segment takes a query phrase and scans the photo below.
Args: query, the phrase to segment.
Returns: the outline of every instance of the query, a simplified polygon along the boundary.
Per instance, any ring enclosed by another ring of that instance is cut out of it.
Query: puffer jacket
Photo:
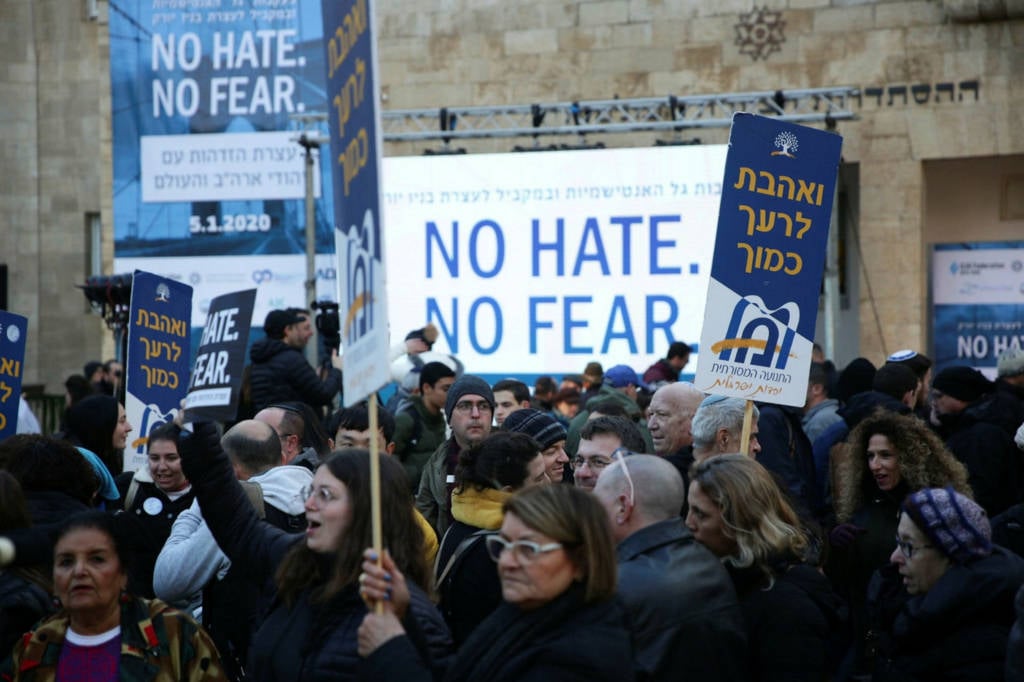
[[[342,376],[339,370],[330,367],[327,378],[321,380],[300,349],[288,345],[281,340],[266,338],[253,344],[250,353],[251,367],[250,380],[251,402],[255,413],[272,404],[293,401],[305,402],[315,409],[330,404],[342,387]]]
[[[118,677],[122,682],[147,682],[153,680],[200,682],[227,681],[216,649],[211,639],[190,617],[170,607],[162,601],[128,598],[121,603],[121,652]],[[41,623],[15,646],[11,656],[0,665],[0,679],[11,682],[54,682],[61,651],[69,625],[69,616],[63,611]]]
[[[1024,560],[995,545],[991,554],[966,564],[953,564],[925,594],[908,596],[895,566],[890,565],[877,572],[869,587],[868,598],[872,622],[872,639],[876,648],[874,680],[878,682],[946,682],[1003,680],[1009,633],[1015,619],[1014,596],[1024,583]]]

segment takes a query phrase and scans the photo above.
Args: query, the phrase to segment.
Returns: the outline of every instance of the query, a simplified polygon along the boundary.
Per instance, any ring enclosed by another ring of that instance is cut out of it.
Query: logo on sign
[[[346,255],[348,280],[347,291],[347,314],[344,326],[345,343],[354,343],[366,335],[373,327],[373,296],[374,265],[373,254],[375,250],[374,237],[374,223],[372,211],[367,210],[361,227],[350,230]]]
[[[6,329],[6,336],[9,342],[13,343],[17,343],[20,338],[20,329],[15,325],[9,325]]]
[[[156,292],[155,293],[157,302],[165,302],[165,303],[170,301],[170,290],[168,286],[164,283],[160,283],[156,288]]]
[[[273,275],[272,271],[268,269],[262,270],[256,270],[252,272],[252,279],[256,284],[260,284],[264,282],[268,282],[273,279]]]
[[[771,152],[771,156],[785,156],[789,158],[796,158],[795,153],[799,148],[798,139],[795,134],[789,131],[782,131],[775,137],[774,144],[778,149],[775,151]]]
[[[785,369],[796,334],[799,321],[799,309],[796,303],[790,302],[773,311],[768,311],[760,297],[748,296],[740,300],[734,308],[727,331],[727,338],[712,345],[712,352],[717,353],[720,360],[769,368]],[[757,351],[752,353],[748,362],[747,356],[750,351]]]

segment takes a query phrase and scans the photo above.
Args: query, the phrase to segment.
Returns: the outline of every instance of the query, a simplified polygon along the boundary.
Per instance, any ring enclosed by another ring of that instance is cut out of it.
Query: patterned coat
[[[190,617],[158,600],[147,600],[129,597],[121,604],[121,651],[119,679],[125,682],[173,681],[204,682],[227,681],[218,653],[208,634]],[[6,682],[53,682],[69,622],[69,615],[63,611],[41,623],[15,646],[11,657],[0,663],[0,678]]]

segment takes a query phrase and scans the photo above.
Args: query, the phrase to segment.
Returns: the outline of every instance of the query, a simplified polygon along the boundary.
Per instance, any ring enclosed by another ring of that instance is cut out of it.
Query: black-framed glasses
[[[488,554],[493,561],[497,562],[504,551],[508,550],[512,551],[517,560],[523,564],[530,564],[542,555],[563,548],[562,543],[554,542],[541,545],[532,541],[522,540],[510,541],[506,540],[499,535],[487,535],[485,541]]]
[[[902,540],[898,535],[895,539],[898,548],[902,555],[907,559],[912,559],[916,551],[929,548],[934,548],[934,546],[926,544],[916,546],[911,542]]]
[[[572,469],[580,469],[585,465],[589,466],[592,471],[599,472],[608,466],[612,463],[612,459],[602,455],[595,455],[588,457],[578,455],[572,459],[571,463]]]

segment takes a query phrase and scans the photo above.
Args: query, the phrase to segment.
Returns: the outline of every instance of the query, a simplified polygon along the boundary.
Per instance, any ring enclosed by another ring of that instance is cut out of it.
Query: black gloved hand
[[[193,480],[201,471],[205,471],[209,462],[222,452],[220,441],[221,436],[218,426],[213,422],[197,422],[192,425],[192,432],[182,431],[178,441],[178,450],[181,458],[183,471],[189,480]]]
[[[866,529],[851,523],[843,523],[834,527],[829,534],[829,542],[832,547],[843,549],[848,547],[853,543],[857,536],[866,532]]]

